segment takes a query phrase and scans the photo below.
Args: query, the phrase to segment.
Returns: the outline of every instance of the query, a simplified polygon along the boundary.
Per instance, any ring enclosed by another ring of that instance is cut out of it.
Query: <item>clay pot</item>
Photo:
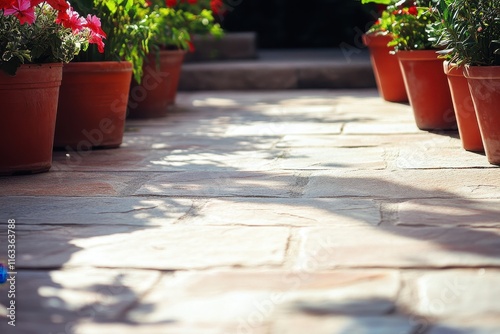
[[[126,114],[126,110],[132,74],[132,64],[128,62],[103,61],[105,62],[75,62],[64,65],[63,76],[60,93],[54,144],[54,148],[59,149],[85,151],[95,148],[117,148],[122,144]]]
[[[499,110],[500,102],[500,66],[470,66],[466,65],[464,69],[464,74],[467,80],[474,105],[485,151],[488,160],[491,164],[500,165],[500,114]]]
[[[444,61],[443,66],[444,72],[447,76],[458,126],[459,133],[462,143],[463,149],[470,151],[482,152],[484,149],[476,115],[467,80],[464,76],[462,67],[458,67],[451,65],[448,61]]]
[[[363,43],[370,49],[370,57],[377,85],[378,91],[384,100],[392,102],[409,102],[397,56],[392,52],[394,51],[393,47],[388,47],[387,45],[392,39],[391,35],[366,34],[362,36]]]
[[[416,51],[398,51],[397,54],[403,75],[405,85],[414,114],[416,124],[420,130],[448,130],[457,128],[453,104],[446,76],[443,71],[443,60],[439,59],[435,50],[420,50]]]
[[[60,84],[62,76],[62,64],[56,63],[55,64],[29,65],[22,65],[17,71],[16,76],[9,76],[0,70],[0,99],[2,103],[2,120],[0,124],[0,175],[27,174],[45,172],[51,168],[52,162],[52,149]]]

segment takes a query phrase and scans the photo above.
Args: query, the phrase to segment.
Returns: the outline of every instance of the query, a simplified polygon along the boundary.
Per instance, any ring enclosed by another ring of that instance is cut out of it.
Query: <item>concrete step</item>
[[[200,62],[184,62],[178,90],[185,91],[210,90],[268,90],[301,89],[371,88],[376,86],[368,51],[362,49],[348,53],[341,49],[301,49],[297,50],[259,50],[256,59]]]
[[[192,35],[192,41],[195,47],[195,51],[187,54],[185,61],[188,62],[213,61],[218,60],[232,60],[253,59],[257,58],[257,37],[255,32],[227,32],[220,38],[215,38],[212,36],[208,36]]]

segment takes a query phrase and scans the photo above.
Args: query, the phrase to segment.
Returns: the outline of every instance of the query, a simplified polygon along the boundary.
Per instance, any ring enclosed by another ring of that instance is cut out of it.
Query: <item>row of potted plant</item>
[[[193,47],[190,42],[192,33],[222,35],[221,27],[214,20],[213,11],[223,11],[221,1],[212,0],[74,0],[70,3],[63,0],[0,0],[0,100],[2,100],[3,120],[0,124],[0,175],[34,173],[48,171],[51,166],[53,149],[86,151],[95,148],[115,148],[121,146],[127,112],[129,117],[150,117],[151,110],[163,116],[175,100],[178,77],[184,54]]]
[[[500,0],[424,0],[395,2],[390,0],[362,0],[366,2],[386,3],[387,7],[364,37],[365,44],[369,47],[379,90],[385,100],[395,102],[409,101],[414,113],[417,126],[423,130],[440,130],[453,129],[457,125],[464,149],[471,151],[486,152],[489,163],[500,165],[500,113],[498,109],[500,102]]]

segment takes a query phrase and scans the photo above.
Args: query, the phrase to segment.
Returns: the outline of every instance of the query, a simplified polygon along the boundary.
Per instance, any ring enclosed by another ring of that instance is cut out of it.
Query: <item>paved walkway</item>
[[[382,102],[374,90],[316,91],[291,91],[281,92],[220,92],[179,94],[177,110],[163,120],[129,121],[122,149],[55,155],[53,171],[40,175],[0,178],[1,246],[6,249],[8,219],[16,219],[16,328],[8,326],[5,307],[0,308],[0,333],[196,334],[399,334],[500,333],[500,170],[488,164],[485,156],[463,151],[455,133],[430,133],[416,130],[409,105]],[[8,305],[8,285],[0,286],[0,304]],[[0,262],[7,263],[6,250],[1,249]]]

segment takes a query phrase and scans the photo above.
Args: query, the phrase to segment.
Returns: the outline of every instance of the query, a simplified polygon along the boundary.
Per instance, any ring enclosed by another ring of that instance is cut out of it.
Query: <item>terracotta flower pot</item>
[[[115,148],[121,146],[124,130],[127,104],[132,74],[132,63],[126,62],[104,61],[106,62],[77,62],[64,65],[55,133],[54,148],[70,150],[85,151],[95,148]]]
[[[48,171],[51,167],[52,161],[52,149],[59,91],[62,75],[62,63],[60,64],[23,65],[19,68],[15,76],[9,76],[0,70],[0,99],[2,103],[2,120],[0,124],[0,175],[5,175],[35,173]]]
[[[500,70],[500,66],[469,66],[465,65],[464,74],[467,79],[474,105],[484,146],[487,158],[491,164],[500,165]]]
[[[154,55],[150,56],[148,64],[144,67],[144,76],[141,85],[133,81],[130,92],[128,107],[128,118],[149,118],[162,117],[166,115],[169,107],[175,104],[177,92],[183,61],[187,52],[184,50],[162,50],[160,53],[160,59],[159,68],[155,67],[156,60]]]
[[[182,54],[169,51],[160,50],[158,57],[153,53],[149,55],[143,67],[144,74],[140,85],[133,79],[130,90],[128,106],[128,118],[154,118],[166,116],[169,107],[175,99],[175,91],[171,89],[173,79],[176,73],[178,81],[180,71],[176,69],[172,71],[173,63],[179,60],[173,58]],[[171,96],[174,91],[174,97]]]
[[[378,91],[384,100],[392,102],[409,102],[397,56],[394,54],[389,53],[395,49],[386,45],[393,39],[390,35],[366,34],[362,36],[363,43],[370,49],[370,57],[377,85]]]
[[[484,151],[483,144],[478,124],[476,115],[467,80],[464,76],[462,67],[458,68],[455,66],[450,65],[449,61],[444,61],[443,66],[444,72],[447,76],[453,103],[462,145],[465,150],[480,152]]]
[[[413,110],[416,124],[420,130],[444,130],[455,129],[457,128],[454,110],[446,75],[443,73],[443,60],[438,58],[438,56],[434,50],[420,50],[416,51],[398,51],[397,53],[410,103]]]

